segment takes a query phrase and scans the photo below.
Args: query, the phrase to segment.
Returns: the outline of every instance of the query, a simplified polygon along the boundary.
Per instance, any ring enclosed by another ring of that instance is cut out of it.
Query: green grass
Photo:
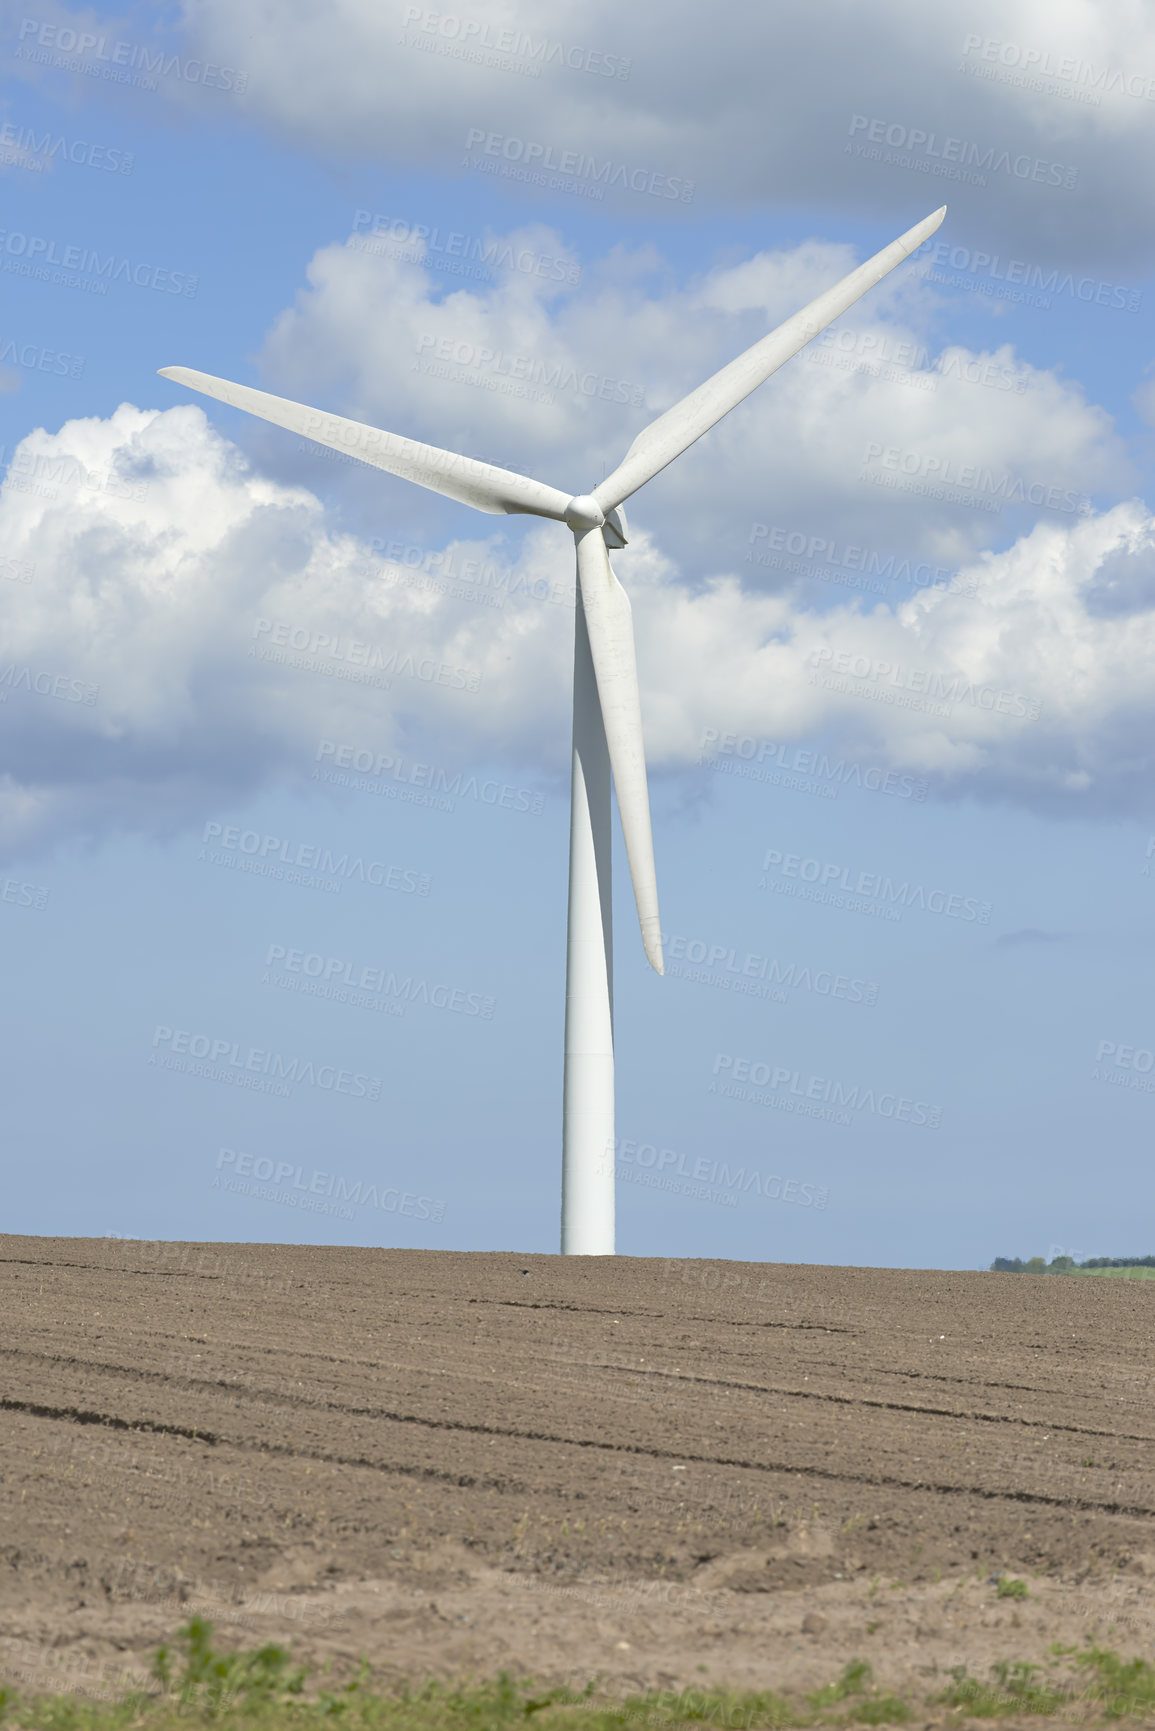
[[[212,1624],[195,1617],[179,1631],[179,1655],[166,1645],[158,1649],[152,1662],[157,1692],[132,1694],[113,1706],[68,1696],[24,1700],[0,1688],[0,1725],[7,1731],[177,1731],[279,1730],[290,1722],[301,1731],[317,1731],[336,1721],[349,1731],[500,1731],[533,1723],[535,1731],[662,1731],[669,1727],[705,1725],[724,1731],[783,1731],[787,1727],[847,1723],[846,1714],[833,1721],[770,1692],[738,1692],[702,1687],[677,1692],[654,1690],[620,1700],[598,1699],[592,1682],[580,1693],[564,1688],[541,1688],[503,1673],[496,1680],[452,1685],[430,1682],[418,1689],[389,1694],[372,1689],[368,1664],[347,1684],[305,1692],[306,1674],[281,1647],[269,1645],[253,1651],[216,1652],[212,1646]],[[901,1723],[912,1715],[901,1701],[889,1712],[889,1697],[868,1697],[870,1666],[850,1665],[830,1689],[830,1704],[850,1701],[849,1720],[870,1724]]]
[[[1155,1279],[1155,1268],[1137,1265],[1118,1268],[1092,1268],[1078,1267],[1063,1271],[1063,1277],[1073,1276],[1139,1280]]]
[[[1000,1599],[1008,1598],[1021,1599],[1026,1599],[1029,1595],[1026,1583],[1021,1580],[1003,1576],[998,1579],[996,1596]]]
[[[969,1716],[983,1718],[1025,1713],[1045,1715],[1056,1715],[1070,1700],[1070,1692],[1049,1682],[1036,1682],[1036,1674],[1041,1672],[1042,1666],[1021,1662],[1000,1661],[991,1667],[992,1682],[984,1683],[969,1676],[965,1666],[952,1668],[953,1685],[939,1698],[945,1704],[962,1710]]]
[[[1085,1651],[1053,1646],[1052,1669],[1065,1657],[1073,1669],[1067,1679],[1043,1678],[1041,1666],[1022,1662],[999,1662],[991,1667],[991,1682],[985,1683],[968,1675],[965,1667],[952,1668],[953,1684],[938,1700],[976,1719],[1026,1714],[1070,1717],[1072,1709],[1080,1708],[1091,1723],[1098,1719],[1145,1718],[1155,1715],[1155,1667],[1141,1659],[1126,1661],[1107,1649],[1093,1647]]]
[[[1155,1666],[1141,1659],[1125,1661],[1108,1649],[1092,1648],[1088,1651],[1072,1654],[1072,1662],[1081,1672],[1085,1680],[1082,1691],[1087,1699],[1099,1705],[1107,1718],[1155,1716]]]
[[[372,1687],[368,1664],[345,1684],[308,1688],[308,1674],[279,1646],[224,1652],[213,1650],[211,1623],[195,1617],[179,1631],[176,1647],[159,1647],[153,1661],[154,1688],[111,1704],[70,1696],[22,1698],[0,1687],[0,1725],[7,1731],[199,1731],[326,1731],[499,1731],[532,1725],[535,1731],[672,1731],[675,1727],[714,1726],[720,1731],[817,1731],[840,1727],[905,1725],[931,1708],[879,1691],[869,1662],[853,1659],[833,1682],[797,1701],[769,1692],[737,1692],[716,1688],[654,1690],[612,1700],[591,1681],[583,1691],[539,1687],[504,1673],[494,1680],[450,1685],[434,1682],[392,1694]],[[952,1686],[932,1699],[966,1717],[1055,1716],[1091,1722],[1155,1716],[1155,1667],[1143,1659],[1124,1660],[1110,1650],[1053,1647],[1046,1667],[1021,1661],[996,1663],[987,1682],[969,1677],[964,1666],[951,1671]]]
[[[871,1725],[904,1724],[914,1716],[914,1711],[906,1702],[892,1695],[879,1695],[874,1688],[872,1667],[867,1661],[858,1660],[848,1663],[839,1679],[807,1698],[816,1715],[823,1709],[849,1702],[849,1711],[843,1716],[843,1721]]]
[[[163,1645],[154,1653],[153,1672],[166,1694],[176,1694],[181,1706],[198,1710],[207,1717],[217,1717],[232,1704],[242,1705],[251,1712],[302,1694],[307,1672],[292,1667],[286,1650],[272,1644],[250,1652],[215,1653],[211,1647],[212,1624],[196,1616],[180,1631],[185,1647],[182,1667],[178,1677],[171,1649]]]

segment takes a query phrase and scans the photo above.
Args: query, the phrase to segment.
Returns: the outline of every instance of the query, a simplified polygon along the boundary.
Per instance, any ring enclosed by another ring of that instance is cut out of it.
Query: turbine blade
[[[618,805],[645,952],[657,973],[664,973],[660,936],[660,924],[631,605],[612,569],[601,527],[575,532],[579,583]]]
[[[519,474],[259,391],[183,367],[160,368],[160,375],[364,462],[491,514],[529,513],[564,521],[570,495]]]
[[[813,338],[916,249],[939,226],[945,214],[945,205],[916,225],[754,345],[655,420],[636,437],[619,467],[591,492],[605,513],[625,500],[697,440]]]

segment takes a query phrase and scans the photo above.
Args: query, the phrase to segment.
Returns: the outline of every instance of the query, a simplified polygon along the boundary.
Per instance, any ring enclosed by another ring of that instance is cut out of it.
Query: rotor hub
[[[593,495],[581,495],[571,498],[566,508],[565,521],[570,528],[576,531],[592,530],[601,527],[605,521],[605,516]]]

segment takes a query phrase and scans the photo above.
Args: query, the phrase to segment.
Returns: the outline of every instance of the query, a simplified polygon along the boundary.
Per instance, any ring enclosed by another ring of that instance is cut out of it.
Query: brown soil
[[[1149,1657],[1155,1636],[1155,1285],[953,1273],[251,1245],[190,1245],[0,1236],[3,1381],[0,1390],[0,1673],[31,1689],[115,1690],[194,1609],[207,1613],[228,1642],[288,1638],[301,1655],[343,1666],[365,1652],[382,1677],[518,1672],[553,1681],[807,1689],[830,1680],[850,1657],[869,1657],[881,1684],[926,1695],[936,1667],[1042,1657],[1050,1642],[1098,1640]],[[1024,1578],[1027,1600],[998,1599],[992,1576]]]

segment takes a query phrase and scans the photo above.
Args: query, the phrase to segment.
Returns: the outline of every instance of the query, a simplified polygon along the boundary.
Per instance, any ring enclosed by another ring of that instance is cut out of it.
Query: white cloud
[[[641,168],[696,181],[698,205],[794,200],[910,220],[948,196],[962,235],[1000,236],[1019,256],[1134,264],[1148,256],[1155,139],[1146,89],[1155,72],[1155,19],[1132,0],[1071,0],[1044,7],[1039,0],[952,0],[916,13],[902,0],[864,8],[836,0],[790,10],[748,4],[711,16],[686,3],[621,7],[604,0],[445,8],[378,6],[374,0],[328,0],[288,11],[265,0],[185,0],[189,31],[196,50],[215,62],[252,68],[245,105],[270,126],[310,149],[459,170],[470,128]],[[929,152],[915,147],[912,167],[857,157],[849,132],[853,115],[937,137]],[[530,77],[541,43],[560,50],[630,59],[629,78],[573,69],[556,58]],[[950,168],[946,136],[1008,165],[988,167],[985,186],[918,170]],[[683,208],[659,197],[626,193],[616,202],[650,216]],[[1077,170],[1074,190],[1053,186],[1035,161]],[[484,62],[504,31],[508,71]]]
[[[1155,660],[1155,542],[1152,517],[1134,501],[1069,525],[1041,524],[1004,553],[987,555],[966,569],[956,590],[928,590],[894,607],[850,602],[818,614],[788,596],[749,596],[733,576],[720,576],[696,596],[669,581],[668,566],[649,549],[617,556],[634,601],[654,761],[671,765],[693,761],[708,732],[779,742],[821,736],[852,755],[873,753],[897,768],[928,773],[944,791],[963,791],[1054,808],[1066,794],[1114,811],[1146,806],[1155,772],[1155,754],[1133,744],[1149,732]]]
[[[382,580],[378,561],[356,537],[330,529],[316,497],[258,475],[191,405],[158,413],[123,405],[113,416],[28,435],[0,496],[0,542],[13,560],[35,562],[34,581],[10,586],[0,684],[8,777],[0,792],[0,820],[9,853],[118,827],[164,834],[272,783],[306,781],[319,738],[435,741],[450,762],[480,761],[499,753],[532,773],[565,769],[571,636],[566,609],[525,595],[494,611],[443,588]],[[1062,799],[1144,809],[1149,798],[1155,694],[1155,524],[1140,504],[1124,504],[1097,518],[1041,524],[1004,553],[985,555],[969,570],[978,594],[927,592],[892,607],[849,602],[817,612],[795,594],[750,594],[726,571],[696,590],[644,532],[617,560],[634,602],[651,759],[658,770],[694,763],[707,727],[782,740],[824,734],[849,751],[876,750],[897,767],[923,769],[947,787],[1047,804]],[[316,663],[356,671],[370,652],[350,649],[354,639],[393,659],[388,691],[253,654],[275,643],[279,621]],[[532,526],[514,557],[515,580],[568,583],[572,551],[558,525]],[[484,542],[450,544],[459,571],[466,556],[502,557],[501,529]],[[947,703],[946,716],[884,700],[886,692]],[[1002,693],[1039,703],[1037,719],[1026,719]],[[810,680],[836,672],[845,656],[841,689]]]
[[[380,565],[354,537],[329,532],[315,496],[263,479],[192,405],[158,413],[123,405],[107,420],[69,421],[58,434],[33,433],[22,443],[0,497],[0,540],[12,561],[34,564],[33,581],[10,587],[0,679],[10,781],[1,805],[9,848],[117,823],[162,832],[272,781],[299,776],[322,734],[343,737],[371,722],[384,750],[415,713],[428,729],[452,722],[463,743],[500,737],[509,701],[502,637],[517,634],[517,621],[473,620],[430,592],[371,581],[364,573]],[[559,678],[566,659],[564,610],[533,602],[531,618],[544,643],[520,674],[521,689],[548,698],[551,659]],[[374,646],[393,676],[388,692],[355,682],[370,651],[352,649],[353,642]],[[305,645],[304,656],[331,676],[263,658],[281,634]],[[476,673],[484,695],[464,689]]]
[[[436,272],[360,245],[323,247],[308,264],[308,286],[278,320],[265,348],[261,369],[273,391],[524,471],[577,493],[614,466],[639,428],[853,266],[851,249],[814,241],[788,251],[761,253],[673,289],[648,254],[636,271],[625,251],[586,266],[580,294],[566,297],[534,277],[507,271],[495,285],[445,289]],[[748,547],[755,522],[955,563],[1029,524],[1034,514],[1014,507],[1015,497],[1064,506],[1099,488],[1115,498],[1135,481],[1109,417],[1072,382],[1021,361],[1008,344],[979,353],[934,342],[935,301],[908,263],[629,504],[631,520],[660,526],[661,539],[691,574],[717,569],[719,545]],[[559,237],[540,227],[516,232],[508,241],[552,257],[563,248]],[[958,487],[950,499],[934,498],[932,484],[972,469],[991,481]]]
[[[1128,504],[1097,518],[1035,508],[1130,484],[1126,456],[1107,417],[1072,381],[1022,362],[1009,344],[982,354],[932,343],[934,303],[910,270],[885,285],[630,502],[631,545],[619,562],[635,599],[650,747],[656,767],[693,764],[707,727],[785,739],[821,732],[962,786],[1034,800],[1074,790],[1124,804],[1146,783],[1146,756],[1117,757],[1124,722],[1146,738],[1154,583],[1143,508]],[[163,833],[268,785],[307,779],[319,737],[379,740],[381,750],[435,745],[446,763],[504,755],[531,771],[565,773],[572,643],[566,609],[532,597],[572,583],[572,549],[559,526],[487,519],[354,464],[313,465],[335,494],[342,527],[310,488],[277,477],[304,464],[290,435],[245,419],[249,460],[189,401],[163,411],[132,408],[26,436],[0,493],[0,548],[32,582],[7,582],[0,717],[8,742],[0,821],[9,850],[123,825]],[[580,295],[566,295],[552,277],[503,268],[494,285],[450,288],[416,261],[334,244],[313,256],[302,292],[271,329],[261,367],[273,390],[583,490],[616,462],[641,425],[849,268],[849,249],[816,240],[789,251],[757,254],[674,287],[657,253],[621,249],[585,268]],[[850,545],[964,570],[961,587],[858,598],[785,560],[758,561],[786,532],[825,539],[829,569],[847,575]],[[417,520],[432,574],[482,559],[513,574],[503,608],[476,605],[453,584],[383,578],[371,539],[414,538]],[[513,252],[570,259],[557,235],[536,225],[508,237]],[[996,516],[976,507],[1016,486],[1028,500]],[[372,652],[392,675],[369,685],[354,677]],[[922,696],[950,705],[947,716],[913,705]],[[289,665],[281,647],[329,668]],[[944,481],[972,509],[941,499]],[[1022,529],[1005,553],[988,548]]]

